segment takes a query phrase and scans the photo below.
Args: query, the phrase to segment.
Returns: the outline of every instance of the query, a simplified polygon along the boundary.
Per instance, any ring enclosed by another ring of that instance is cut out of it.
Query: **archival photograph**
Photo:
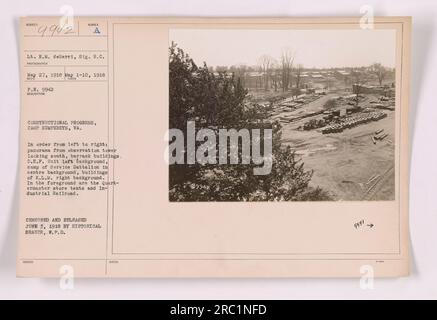
[[[169,201],[177,202],[220,201],[395,201],[395,71],[396,31],[388,29],[289,30],[283,29],[171,29],[169,33]]]

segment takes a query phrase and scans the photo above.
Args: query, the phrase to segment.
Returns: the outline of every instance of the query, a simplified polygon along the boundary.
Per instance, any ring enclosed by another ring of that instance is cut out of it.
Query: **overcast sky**
[[[389,67],[395,67],[395,45],[396,35],[395,30],[273,30],[250,30],[186,29],[171,29],[170,34],[170,42],[174,41],[195,60],[198,65],[206,61],[209,66],[223,65],[227,66],[241,64],[256,65],[260,56],[267,54],[279,60],[283,49],[288,48],[295,52],[295,63],[300,63],[309,68],[314,67],[320,68],[329,67],[346,67],[365,66],[377,62]]]

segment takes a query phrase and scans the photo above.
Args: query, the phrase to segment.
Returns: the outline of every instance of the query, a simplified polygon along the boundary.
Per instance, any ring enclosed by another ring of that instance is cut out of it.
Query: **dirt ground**
[[[314,170],[311,186],[319,186],[326,190],[337,200],[394,200],[395,192],[394,159],[394,145],[395,115],[394,111],[383,110],[388,116],[381,120],[359,125],[350,129],[346,129],[340,133],[323,134],[317,129],[308,131],[298,130],[298,127],[311,118],[307,118],[289,123],[283,123],[282,137],[283,143],[289,145],[301,156],[307,170]],[[328,95],[309,104],[293,112],[299,112],[318,109],[331,97]],[[374,145],[372,138],[376,131],[382,129],[389,135],[381,141],[377,141]],[[368,97],[369,101],[374,97]]]

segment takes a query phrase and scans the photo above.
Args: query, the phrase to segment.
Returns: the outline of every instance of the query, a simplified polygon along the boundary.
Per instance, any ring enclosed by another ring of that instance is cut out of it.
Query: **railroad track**
[[[363,195],[362,200],[373,200],[375,196],[381,189],[383,187],[387,180],[393,172],[394,170],[394,166],[389,167],[384,173],[370,182],[370,185]]]

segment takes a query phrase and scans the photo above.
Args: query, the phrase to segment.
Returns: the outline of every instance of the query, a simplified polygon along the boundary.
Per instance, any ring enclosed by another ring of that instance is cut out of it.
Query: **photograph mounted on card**
[[[25,277],[57,277],[68,264],[77,277],[360,277],[366,269],[377,277],[407,276],[409,271],[408,236],[408,115],[411,19],[407,17],[376,17],[364,25],[360,18],[191,18],[103,17],[76,17],[67,24],[56,17],[26,17],[21,19],[21,102],[20,227],[17,275]]]

